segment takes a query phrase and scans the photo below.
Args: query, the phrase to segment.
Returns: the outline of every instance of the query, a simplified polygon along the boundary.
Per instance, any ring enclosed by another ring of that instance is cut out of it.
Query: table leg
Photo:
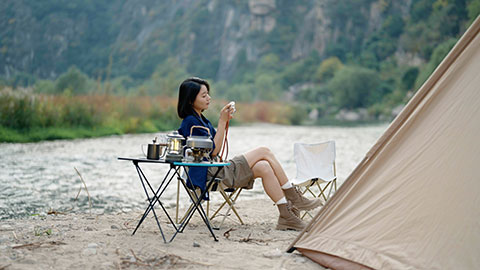
[[[156,221],[162,235],[164,241],[166,244],[166,240],[162,229],[154,208],[155,202],[159,204],[165,213],[169,220],[176,230],[178,230],[173,221],[164,207],[160,200],[160,198],[164,191],[178,171],[178,168],[171,167],[170,169],[162,181],[156,192],[155,192],[145,175],[137,163],[134,162],[140,179],[146,195],[149,202],[149,204],[132,235],[134,235],[137,230],[142,223],[148,215],[151,209],[153,211]],[[150,189],[153,194],[153,198],[150,198],[148,191],[145,185],[146,182]],[[175,170],[165,185],[165,182],[173,169]]]
[[[208,183],[206,189],[198,197],[196,193],[197,192],[193,192],[195,199],[187,190],[187,193],[192,201],[195,203],[191,211],[187,215],[187,216],[183,222],[179,227],[177,231],[173,236],[170,242],[172,241],[178,232],[182,232],[190,220],[196,209],[200,215],[213,237],[215,241],[218,241],[213,231],[212,227],[206,214],[201,204],[201,200],[214,182],[214,180],[220,171],[224,167],[219,167],[217,171]],[[189,189],[184,182],[181,182],[185,189]],[[187,181],[191,181],[187,171]]]

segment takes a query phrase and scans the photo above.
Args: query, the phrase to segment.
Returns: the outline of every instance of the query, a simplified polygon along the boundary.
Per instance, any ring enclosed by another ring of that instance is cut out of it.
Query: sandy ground
[[[127,213],[96,215],[87,213],[77,214],[72,213],[32,217],[27,219],[2,220],[0,224],[0,270],[27,269],[324,269],[298,252],[290,253],[285,252],[290,243],[294,240],[299,232],[275,230],[278,213],[275,206],[266,198],[261,199],[238,201],[236,205],[246,225],[239,224],[233,216],[229,216],[221,228],[214,231],[219,241],[215,242],[198,214],[195,214],[183,233],[177,235],[173,242],[165,244],[151,213],[133,237],[132,233],[143,211],[136,211]],[[172,234],[173,228],[167,225],[166,218],[162,214],[161,223],[168,237]],[[214,224],[218,225],[222,218],[215,218]],[[169,209],[170,213],[175,216],[174,209]]]

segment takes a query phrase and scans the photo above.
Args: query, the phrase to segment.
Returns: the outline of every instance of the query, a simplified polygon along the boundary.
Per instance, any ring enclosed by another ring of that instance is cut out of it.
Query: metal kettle
[[[170,162],[177,161],[181,161],[183,157],[183,152],[182,154],[183,148],[183,142],[185,139],[183,136],[178,133],[178,131],[174,131],[166,135],[167,141],[167,148],[166,153],[165,160]]]
[[[195,162],[202,162],[203,158],[210,160],[210,154],[213,149],[213,142],[210,131],[208,128],[201,126],[192,126],[190,132],[191,135],[187,138],[186,143],[185,157],[187,160],[191,159]],[[193,128],[199,128],[207,130],[208,136],[193,135]]]
[[[187,147],[191,148],[204,149],[209,152],[212,150],[213,146],[213,142],[211,138],[210,130],[208,128],[201,126],[192,126],[191,129],[190,133],[191,135],[187,138],[186,145]],[[193,129],[195,128],[199,128],[207,130],[207,131],[209,135],[208,136],[204,136],[192,135],[193,133]]]

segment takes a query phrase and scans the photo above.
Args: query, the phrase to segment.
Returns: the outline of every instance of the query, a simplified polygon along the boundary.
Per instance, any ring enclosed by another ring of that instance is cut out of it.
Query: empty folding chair
[[[303,187],[303,193],[309,193],[315,197],[322,199],[325,203],[333,194],[337,188],[336,178],[335,151],[335,141],[327,141],[327,142],[311,144],[301,143],[294,143],[294,157],[297,168],[296,178],[292,179],[292,183],[297,186]],[[315,192],[313,188],[315,186],[319,189]],[[301,217],[303,218],[308,212],[308,211]]]

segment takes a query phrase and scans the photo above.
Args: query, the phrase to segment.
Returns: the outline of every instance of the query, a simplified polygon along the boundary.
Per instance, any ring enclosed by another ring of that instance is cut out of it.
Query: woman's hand
[[[215,148],[210,155],[214,156],[218,155],[223,146],[223,144],[226,132],[227,124],[228,121],[233,118],[233,114],[235,111],[234,102],[230,102],[221,109],[220,113],[220,117],[216,134],[214,138]]]
[[[233,118],[234,109],[233,108],[230,102],[229,104],[225,105],[220,112],[220,122],[226,122]]]

